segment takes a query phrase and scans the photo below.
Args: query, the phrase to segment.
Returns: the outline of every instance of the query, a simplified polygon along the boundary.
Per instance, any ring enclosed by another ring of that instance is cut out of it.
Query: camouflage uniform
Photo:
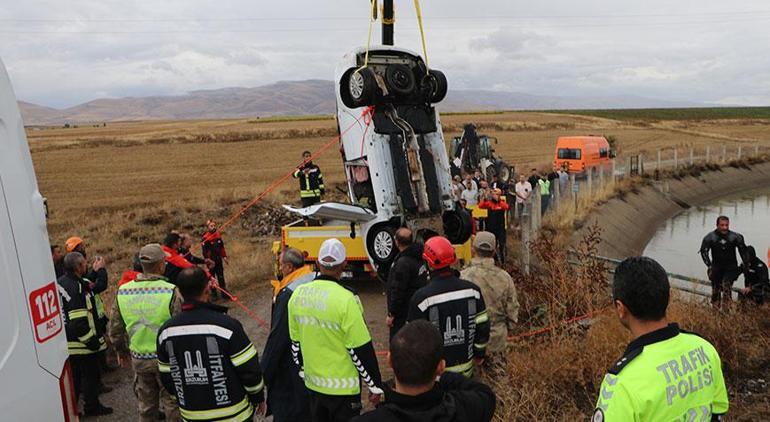
[[[133,389],[138,402],[137,404],[141,422],[156,421],[160,410],[159,401],[162,405],[166,421],[173,422],[181,421],[180,413],[176,402],[162,386],[159,373],[157,358],[149,359],[140,359],[132,356],[132,368],[134,372],[134,378]],[[112,308],[112,314],[109,320],[109,337],[116,350],[124,356],[128,354],[128,336],[125,323],[118,302],[117,293]],[[171,307],[172,316],[181,312],[182,296],[176,291]],[[150,274],[140,274],[136,280],[155,280],[163,277]]]
[[[513,323],[518,321],[518,315],[519,305],[516,290],[510,275],[502,269],[495,266],[493,258],[485,258],[473,257],[470,266],[461,271],[461,278],[471,281],[481,289],[486,305],[490,323],[490,338],[487,348],[488,354],[502,354],[505,350],[509,327]]]

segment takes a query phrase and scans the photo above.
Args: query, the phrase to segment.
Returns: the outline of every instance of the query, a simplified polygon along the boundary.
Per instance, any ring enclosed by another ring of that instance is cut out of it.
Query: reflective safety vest
[[[139,359],[157,359],[156,342],[158,330],[171,316],[171,305],[173,301],[175,286],[164,279],[153,280],[134,280],[120,286],[117,295],[117,302],[129,336],[129,347],[132,357]]]
[[[625,354],[609,371],[602,383],[596,409],[591,421],[711,421],[713,415],[721,415],[727,412],[729,404],[719,355],[710,343],[697,335],[680,331],[677,324],[671,324],[667,327],[639,337],[630,344]]]
[[[300,343],[304,365],[304,378],[306,387],[319,393],[336,396],[343,395],[356,395],[360,393],[359,373],[352,360],[350,350],[360,347],[372,340],[363,317],[363,307],[358,297],[337,282],[329,279],[318,278],[313,281],[299,286],[291,296],[288,306],[289,333],[292,341]]]
[[[543,195],[550,195],[550,190],[551,184],[550,180],[544,179],[540,179],[538,183],[539,183],[540,189],[540,194]]]

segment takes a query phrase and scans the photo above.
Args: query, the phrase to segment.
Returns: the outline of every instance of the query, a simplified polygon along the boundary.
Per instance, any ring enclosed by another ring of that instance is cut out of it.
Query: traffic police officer
[[[257,352],[240,323],[226,314],[228,308],[206,303],[209,292],[208,277],[205,271],[197,267],[182,270],[177,279],[177,285],[185,300],[182,306],[182,312],[164,323],[157,336],[158,365],[161,379],[166,390],[175,397],[184,420],[210,420],[251,421],[255,413],[264,414],[264,386]]]
[[[288,307],[289,336],[292,342],[291,352],[308,389],[311,418],[313,422],[349,421],[353,417],[359,415],[361,410],[360,385],[362,379],[370,391],[370,402],[377,404],[383,392],[381,377],[371,338],[363,316],[363,308],[357,295],[342,285],[339,281],[346,264],[346,253],[344,245],[337,239],[331,238],[322,243],[318,256],[317,263],[320,274],[313,281],[297,287],[289,300]]]
[[[157,420],[159,409],[159,400],[163,405],[166,421],[179,421],[178,407],[161,385],[158,368],[156,341],[158,331],[162,325],[181,309],[181,296],[172,284],[160,274],[164,273],[166,255],[159,244],[149,244],[141,248],[139,256],[144,271],[136,279],[120,286],[116,295],[109,324],[109,335],[118,352],[125,350],[125,337],[127,332],[132,366],[135,373],[135,389],[141,421],[146,422]]]
[[[83,393],[85,415],[90,416],[111,414],[113,410],[102,405],[98,398],[98,390],[101,383],[100,376],[99,353],[107,349],[102,327],[98,323],[98,316],[94,294],[89,288],[89,282],[83,278],[87,270],[87,262],[84,256],[78,252],[70,252],[63,259],[64,274],[57,281],[59,290],[62,300],[66,334],[70,359],[72,363],[76,395]]]
[[[325,191],[323,178],[320,167],[314,164],[311,159],[312,157],[310,151],[303,151],[303,164],[298,167],[293,174],[293,177],[299,179],[300,193],[301,202],[303,207],[307,207],[320,202],[321,198]]]
[[[613,285],[614,304],[621,323],[632,332],[634,339],[628,346],[623,356],[612,366],[603,380],[592,421],[626,421],[719,420],[728,411],[728,399],[719,355],[710,343],[697,335],[681,330],[676,323],[669,323],[666,317],[670,288],[666,271],[655,261],[646,257],[633,257],[625,260],[616,268]]]

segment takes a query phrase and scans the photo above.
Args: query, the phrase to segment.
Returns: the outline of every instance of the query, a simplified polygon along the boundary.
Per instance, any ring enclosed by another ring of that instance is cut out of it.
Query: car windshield
[[[581,149],[560,148],[557,152],[557,159],[581,159]]]

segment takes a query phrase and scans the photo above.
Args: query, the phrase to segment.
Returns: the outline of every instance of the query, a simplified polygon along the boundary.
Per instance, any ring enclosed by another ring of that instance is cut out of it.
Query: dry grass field
[[[221,221],[299,163],[302,150],[316,150],[337,135],[335,120],[323,116],[299,119],[257,119],[107,123],[106,127],[50,128],[27,130],[40,190],[50,203],[49,233],[52,242],[60,244],[71,234],[85,237],[91,254],[107,256],[113,281],[125,269],[132,254],[144,243],[160,240],[166,232],[173,229],[200,234],[204,222],[210,217]],[[549,165],[557,136],[593,134],[615,136],[620,153],[653,153],[659,148],[680,148],[681,157],[690,147],[698,150],[761,146],[770,148],[770,119],[681,120],[624,120],[584,115],[526,112],[508,112],[480,114],[452,114],[441,117],[446,139],[459,135],[465,122],[475,122],[481,133],[499,138],[496,150],[519,170]],[[604,331],[602,324],[591,329],[587,336],[575,337],[569,331],[547,339],[517,344],[513,351],[511,367],[502,369],[519,381],[511,391],[510,382],[504,381],[500,391],[504,393],[501,420],[513,418],[558,420],[584,416],[590,411],[603,368],[616,357],[627,337],[616,323]],[[269,208],[255,207],[223,234],[232,256],[228,282],[236,291],[267,292],[271,261],[269,246],[275,236],[265,235],[264,226],[277,222]],[[322,167],[327,186],[342,182],[340,157],[335,146],[315,161]],[[297,202],[296,181],[289,180],[267,199],[268,203]],[[547,274],[539,278],[519,278],[519,282],[535,286],[558,277],[564,284],[564,295],[574,294],[569,275]],[[746,345],[728,336],[731,370],[745,364],[733,355]],[[547,306],[563,309],[561,298],[541,298]],[[712,323],[707,334],[714,336],[727,325]],[[380,319],[378,310],[366,309],[370,322]],[[523,295],[531,294],[529,305],[539,300],[532,289],[524,289]],[[585,311],[605,305],[588,299]],[[581,358],[577,350],[591,350],[590,359]],[[565,404],[557,410],[547,405],[557,400]],[[752,410],[743,412],[750,420],[758,415]],[[533,353],[548,359],[529,360]],[[257,310],[266,318],[269,308]],[[745,323],[732,316],[730,323]],[[678,308],[677,315],[690,315]],[[548,317],[555,321],[559,315],[553,314]],[[695,326],[693,318],[684,318]]]

